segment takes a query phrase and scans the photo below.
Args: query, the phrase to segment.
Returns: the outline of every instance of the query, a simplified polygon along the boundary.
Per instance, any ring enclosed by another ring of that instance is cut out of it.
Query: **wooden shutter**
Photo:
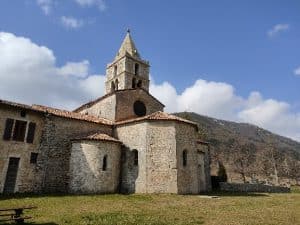
[[[35,123],[31,122],[29,124],[27,136],[27,143],[33,143],[35,133],[36,125]]]
[[[27,122],[25,121],[16,120],[14,129],[13,140],[18,141],[24,142],[25,135],[26,131]]]
[[[8,118],[6,121],[6,122],[3,138],[5,140],[10,140],[13,127],[14,121],[13,119]]]

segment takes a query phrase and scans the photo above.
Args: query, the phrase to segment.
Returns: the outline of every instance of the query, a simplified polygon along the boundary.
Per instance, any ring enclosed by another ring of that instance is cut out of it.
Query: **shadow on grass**
[[[115,193],[113,194],[102,194],[104,193],[98,194],[79,194],[59,193],[50,193],[48,194],[44,193],[40,194],[36,193],[16,193],[7,195],[0,194],[0,200],[5,200],[33,198],[41,198],[70,197],[75,197],[73,198],[80,197],[88,197],[86,198],[101,197],[102,199],[111,200],[124,200],[147,201],[151,201],[153,198],[151,194],[133,194],[127,195]]]
[[[46,223],[39,223],[29,222],[25,222],[24,225],[59,225],[56,223],[50,223],[52,222]]]
[[[225,196],[234,197],[270,197],[269,193],[264,193],[248,192],[231,192],[217,191],[213,191],[208,193],[203,193],[209,196],[216,196],[223,197],[221,196],[227,197]]]

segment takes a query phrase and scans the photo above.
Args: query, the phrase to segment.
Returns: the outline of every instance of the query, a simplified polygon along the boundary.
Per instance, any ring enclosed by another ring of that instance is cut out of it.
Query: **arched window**
[[[111,85],[111,90],[112,92],[115,91],[115,84],[112,80]]]
[[[187,150],[184,150],[182,154],[182,158],[183,166],[185,167],[187,164]]]
[[[119,84],[118,79],[116,79],[115,84],[115,90],[118,90],[118,86]]]
[[[138,75],[139,73],[139,65],[137,62],[135,65],[134,71],[134,75]]]
[[[114,68],[114,76],[118,75],[117,74],[117,65],[115,65]]]
[[[137,84],[137,87],[140,88],[142,87],[142,80],[139,80]]]
[[[132,88],[136,88],[136,79],[134,77],[132,80]]]
[[[102,170],[105,171],[107,170],[107,156],[106,154],[103,158],[102,166]]]
[[[138,164],[138,151],[137,150],[133,150],[133,162],[136,167]]]

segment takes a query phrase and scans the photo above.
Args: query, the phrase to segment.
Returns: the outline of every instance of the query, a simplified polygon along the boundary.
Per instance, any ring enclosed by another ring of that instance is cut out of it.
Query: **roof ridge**
[[[162,106],[166,106],[164,104],[160,102],[160,101],[147,91],[143,88],[134,88],[136,89],[131,88],[130,89],[126,89],[116,90],[115,91],[102,96],[88,102],[80,106],[72,111],[73,112],[78,112],[78,111],[92,106],[102,100],[116,93],[126,91],[143,90],[145,92],[152,98],[159,102]]]
[[[144,120],[163,120],[176,121],[191,124],[197,127],[198,130],[198,124],[192,121],[188,120],[172,115],[165,112],[159,111],[157,111],[153,113],[142,117],[133,118],[116,122],[115,124],[118,125],[120,125],[128,123],[136,122]]]

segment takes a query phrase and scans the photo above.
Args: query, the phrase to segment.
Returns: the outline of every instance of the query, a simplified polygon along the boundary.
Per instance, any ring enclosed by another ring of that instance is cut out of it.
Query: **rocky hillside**
[[[272,133],[268,131],[253,125],[242,123],[238,123],[215,119],[193,113],[183,112],[175,115],[191,120],[199,124],[199,134],[201,138],[211,143],[211,175],[216,176],[220,170],[220,168],[225,169],[229,182],[244,182],[287,185],[285,184],[300,185],[300,143],[292,140]]]

